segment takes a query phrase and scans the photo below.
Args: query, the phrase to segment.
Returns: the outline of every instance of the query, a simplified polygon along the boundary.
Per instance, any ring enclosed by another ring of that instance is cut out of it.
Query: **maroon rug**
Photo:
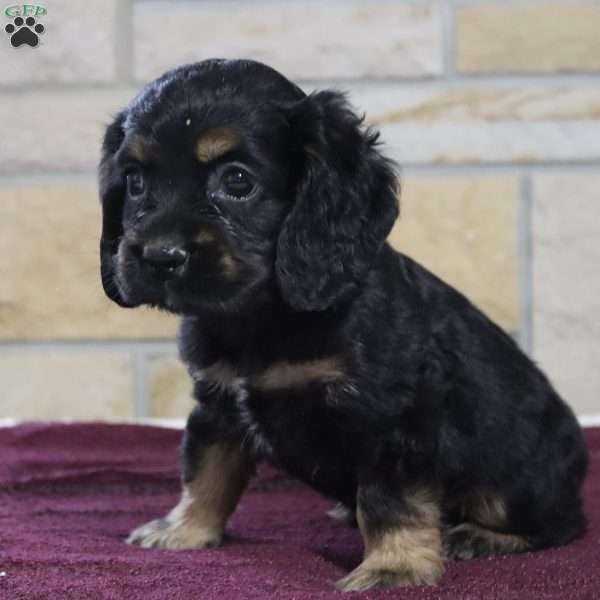
[[[145,550],[125,545],[123,539],[133,527],[167,512],[178,498],[177,448],[181,432],[158,427],[94,425],[30,425],[0,430],[0,599],[124,599],[129,600],[282,598],[302,600],[344,597],[333,589],[333,582],[361,561],[361,545],[358,531],[332,522],[324,513],[333,503],[273,471],[264,469],[242,500],[228,527],[229,539],[222,548],[202,551],[179,551]],[[590,526],[588,536],[569,546],[538,553],[448,564],[441,586],[363,593],[363,598],[526,600],[599,599],[600,591],[600,429],[586,431],[593,461],[585,490]]]

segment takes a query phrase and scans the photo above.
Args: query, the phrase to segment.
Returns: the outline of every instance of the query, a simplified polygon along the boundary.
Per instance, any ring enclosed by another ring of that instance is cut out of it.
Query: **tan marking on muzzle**
[[[224,252],[221,257],[220,261],[223,268],[223,274],[225,278],[230,279],[234,279],[238,272],[238,263],[230,253]]]
[[[201,229],[194,239],[197,244],[206,244],[213,243],[219,241],[215,233],[208,229]]]
[[[195,155],[198,160],[203,163],[207,163],[223,155],[234,148],[239,144],[240,140],[239,134],[233,129],[226,127],[220,127],[210,130],[199,137],[196,143],[195,150]]]

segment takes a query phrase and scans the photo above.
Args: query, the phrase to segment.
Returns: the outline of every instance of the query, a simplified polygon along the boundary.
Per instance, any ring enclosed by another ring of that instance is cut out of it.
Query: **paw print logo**
[[[5,26],[5,30],[7,34],[11,35],[10,40],[12,46],[16,48],[24,44],[34,47],[38,45],[39,39],[38,34],[43,33],[45,29],[43,25],[39,23],[37,25],[34,18],[30,16],[24,20],[22,17],[18,16],[10,23]]]

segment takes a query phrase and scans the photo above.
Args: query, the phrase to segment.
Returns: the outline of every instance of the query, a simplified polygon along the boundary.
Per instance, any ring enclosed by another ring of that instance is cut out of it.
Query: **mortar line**
[[[165,353],[174,352],[178,349],[175,340],[171,341],[163,340],[158,341],[154,340],[144,341],[106,339],[102,340],[87,339],[71,340],[57,340],[0,340],[0,353],[20,351],[25,352],[48,351],[67,352],[72,351],[91,350],[100,352],[113,351]]]
[[[531,174],[523,173],[520,180],[520,195],[518,221],[518,233],[519,279],[520,314],[519,319],[520,343],[525,352],[532,356],[534,339],[533,334],[533,248],[532,237],[532,189]]]
[[[512,162],[466,163],[442,164],[399,162],[402,174],[469,174],[473,173],[486,174],[495,174],[509,171],[530,172],[543,171],[586,173],[597,173],[600,168],[600,158],[584,161],[580,160],[542,161],[537,163],[529,162]],[[82,184],[95,185],[97,175],[91,171],[75,173],[66,172],[32,173],[21,175],[0,175],[0,186],[23,186],[41,184]],[[387,155],[394,155],[383,144],[383,148]]]
[[[134,418],[141,418],[149,416],[149,399],[148,370],[146,359],[146,355],[138,351],[131,353],[132,361],[133,393],[133,412]]]
[[[442,0],[442,46],[446,84],[450,81],[456,80],[456,32],[455,13],[456,9],[454,0]]]
[[[485,174],[493,174],[509,172],[528,172],[545,171],[562,172],[597,173],[600,166],[600,160],[592,160],[587,162],[577,161],[563,161],[535,163],[519,163],[515,162],[487,163],[434,164],[428,163],[400,163],[401,174],[438,174],[442,175],[449,174],[470,174],[474,173]]]
[[[97,174],[93,171],[76,173],[66,172],[52,172],[42,173],[44,172],[34,173],[28,172],[21,175],[15,174],[0,174],[0,185],[5,186],[9,185],[14,186],[42,185],[55,184],[76,184],[95,185],[97,181]]]
[[[454,0],[458,6],[474,6],[476,7],[490,5],[498,5],[501,7],[522,7],[524,4],[524,0]],[[533,6],[539,6],[543,7],[548,4],[548,0],[526,0],[526,4]],[[600,0],[586,0],[590,3],[598,3]],[[567,0],[567,2],[576,3],[580,2],[580,0]],[[165,1],[163,0],[145,0],[148,1]]]
[[[383,77],[339,78],[331,77],[318,79],[312,78],[292,77],[301,88],[324,88],[330,86],[355,88],[363,86],[393,86],[400,88],[413,89],[416,84],[426,87],[436,88],[441,84],[457,88],[463,87],[510,86],[519,87],[528,86],[563,87],[567,85],[575,87],[587,84],[600,85],[600,71],[566,73],[562,72],[502,73],[459,73],[454,69],[453,77],[446,79],[440,74],[428,74],[399,77]],[[41,82],[12,85],[0,84],[0,92],[4,95],[20,95],[24,93],[75,93],[99,91],[118,93],[133,92],[149,81],[135,79],[132,73],[130,79],[121,81],[93,82]],[[128,50],[133,56],[133,47]],[[132,69],[131,63],[128,68]]]
[[[184,429],[186,422],[186,418],[160,418],[149,417],[145,418],[134,418],[126,419],[120,418],[106,419],[102,419],[101,422],[109,424],[143,425],[179,429]],[[600,426],[600,414],[583,414],[577,415],[580,425],[585,428],[590,427],[596,427]],[[20,426],[20,424],[27,423],[28,419],[10,418],[0,418],[0,428]],[[75,423],[80,425],[87,422],[79,419],[67,418],[55,418],[52,422],[64,424]]]
[[[132,0],[122,0],[117,3],[117,8],[115,12],[115,38],[114,53],[116,77],[118,82],[122,84],[133,84],[133,73],[133,5]]]

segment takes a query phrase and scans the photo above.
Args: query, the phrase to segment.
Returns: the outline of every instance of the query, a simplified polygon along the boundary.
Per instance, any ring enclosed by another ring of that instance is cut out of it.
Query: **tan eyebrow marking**
[[[159,146],[156,142],[149,140],[138,134],[133,134],[126,142],[125,147],[126,151],[134,158],[140,162],[144,163],[157,158],[159,154]]]
[[[200,162],[205,163],[215,159],[236,147],[240,141],[240,135],[234,130],[227,127],[217,127],[202,134],[196,142],[195,151],[195,156]]]

